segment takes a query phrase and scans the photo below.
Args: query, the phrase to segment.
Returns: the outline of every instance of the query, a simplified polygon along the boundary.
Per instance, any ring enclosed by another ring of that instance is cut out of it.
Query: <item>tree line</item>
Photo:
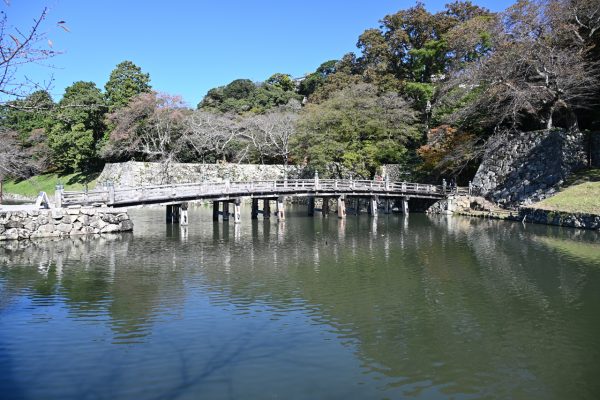
[[[116,65],[102,91],[93,82],[74,82],[56,104],[44,89],[4,103],[0,109],[1,137],[0,162],[8,174],[24,176],[51,170],[88,172],[99,170],[105,162],[129,161],[232,162],[302,164],[331,176],[353,175],[372,178],[383,163],[399,163],[418,178],[435,180],[440,176],[458,176],[468,180],[479,162],[486,140],[513,130],[528,131],[542,129],[597,129],[598,80],[599,62],[600,0],[520,0],[503,12],[497,14],[466,0],[449,3],[442,12],[430,13],[422,3],[383,17],[378,28],[367,29],[357,39],[358,52],[324,62],[315,71],[299,79],[278,72],[260,83],[241,78],[211,90],[193,110],[179,97],[151,90],[150,76],[129,60]]]

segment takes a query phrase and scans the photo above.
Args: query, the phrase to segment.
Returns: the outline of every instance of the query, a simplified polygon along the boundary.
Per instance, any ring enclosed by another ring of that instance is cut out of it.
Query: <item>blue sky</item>
[[[357,38],[365,29],[379,26],[378,21],[386,15],[414,5],[414,1],[373,0],[369,1],[347,1],[307,0],[300,2],[266,0],[244,1],[173,0],[169,1],[139,0],[13,0],[6,4],[0,1],[0,8],[7,13],[9,22],[16,26],[27,27],[46,5],[51,11],[43,28],[53,43],[53,48],[64,52],[51,60],[52,68],[42,67],[26,68],[28,76],[39,81],[47,80],[51,74],[54,78],[52,95],[58,101],[66,87],[78,80],[94,81],[102,90],[114,66],[124,60],[131,60],[151,75],[151,84],[155,90],[180,95],[193,108],[211,88],[226,84],[237,78],[248,78],[259,82],[276,72],[288,73],[295,77],[314,71],[322,62],[342,57],[346,52],[355,51]],[[504,10],[513,0],[483,0],[474,2],[496,11]],[[440,11],[449,0],[425,0],[425,6],[432,11]],[[70,33],[57,28],[56,22],[65,20]]]

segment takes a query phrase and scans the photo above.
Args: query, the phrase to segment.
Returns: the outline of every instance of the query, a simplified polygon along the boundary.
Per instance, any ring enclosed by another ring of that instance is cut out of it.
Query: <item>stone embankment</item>
[[[529,207],[520,207],[518,211],[512,211],[500,208],[485,199],[481,197],[467,196],[456,196],[445,200],[441,200],[433,204],[426,212],[429,214],[456,214],[466,216],[518,221],[528,223],[534,223],[594,230],[600,230],[600,215],[581,213],[562,212]]]
[[[496,210],[498,207],[484,198],[477,196],[452,196],[447,199],[441,200],[436,202],[426,210],[426,213],[431,214],[443,214],[464,213],[468,213],[473,211],[482,212],[490,212]]]
[[[100,184],[106,181],[112,181],[116,187],[133,187],[149,185],[175,184],[199,182],[205,181],[218,182],[227,179],[231,181],[252,181],[285,179],[286,169],[283,165],[266,165],[222,163],[213,164],[169,163],[133,162],[106,164],[97,181]],[[289,178],[300,178],[304,168],[295,166],[287,166],[287,174]]]
[[[234,181],[282,180],[286,176],[291,179],[313,178],[315,173],[304,166],[296,165],[268,165],[224,163],[211,164],[181,163],[131,162],[106,164],[97,181],[100,184],[107,181],[113,182],[116,187],[134,187],[148,185],[175,184],[207,181],[218,182],[228,179]],[[358,176],[345,168],[336,163],[332,163],[318,173],[323,177],[342,177],[346,179],[352,177],[356,179],[371,179],[371,176]],[[402,166],[390,164],[382,166],[383,173],[388,175],[391,181],[406,181],[407,175]]]
[[[7,240],[20,240],[47,237],[60,237],[130,231],[133,229],[133,224],[125,210],[104,208],[69,208],[67,209],[40,209],[0,210],[0,241]]]
[[[600,215],[581,213],[562,212],[528,207],[520,207],[518,219],[525,222],[526,222],[560,226],[585,229],[600,230]]]
[[[556,193],[566,177],[573,172],[585,167],[587,163],[585,147],[585,135],[578,131],[571,132],[559,129],[528,132],[515,132],[496,137],[489,141],[483,160],[473,180],[473,187],[483,196],[494,202],[504,206],[529,205],[544,199]]]

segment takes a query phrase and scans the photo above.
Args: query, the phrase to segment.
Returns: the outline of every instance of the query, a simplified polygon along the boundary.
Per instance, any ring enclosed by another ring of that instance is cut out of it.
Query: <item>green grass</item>
[[[11,193],[31,197],[36,197],[40,191],[44,191],[50,196],[54,194],[55,190],[55,185],[59,182],[64,185],[65,190],[81,190],[85,189],[85,182],[88,181],[88,188],[91,189],[95,187],[98,174],[90,175],[85,176],[81,174],[45,174],[32,177],[28,179],[19,181],[5,181],[3,187],[4,193]]]
[[[600,169],[588,169],[580,172],[571,176],[565,183],[559,193],[534,205],[537,208],[556,211],[588,213],[600,215]]]

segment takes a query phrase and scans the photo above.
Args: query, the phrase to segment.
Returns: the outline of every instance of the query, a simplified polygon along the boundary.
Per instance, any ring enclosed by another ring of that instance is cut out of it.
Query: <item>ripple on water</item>
[[[164,226],[163,210],[140,210],[133,212],[136,232],[75,245],[60,241],[44,242],[17,251],[0,248],[0,393],[21,393],[20,398],[84,398],[102,388],[113,398],[281,397],[292,398],[479,398],[486,397],[531,398],[541,393],[546,398],[597,397],[600,388],[594,380],[600,373],[595,350],[600,348],[600,272],[596,241],[558,231],[464,219],[431,219],[417,214],[405,219],[382,217],[375,224],[366,214],[343,221],[292,216],[284,223],[245,220],[241,225],[212,224],[210,211],[192,209],[186,235],[178,226]]]

